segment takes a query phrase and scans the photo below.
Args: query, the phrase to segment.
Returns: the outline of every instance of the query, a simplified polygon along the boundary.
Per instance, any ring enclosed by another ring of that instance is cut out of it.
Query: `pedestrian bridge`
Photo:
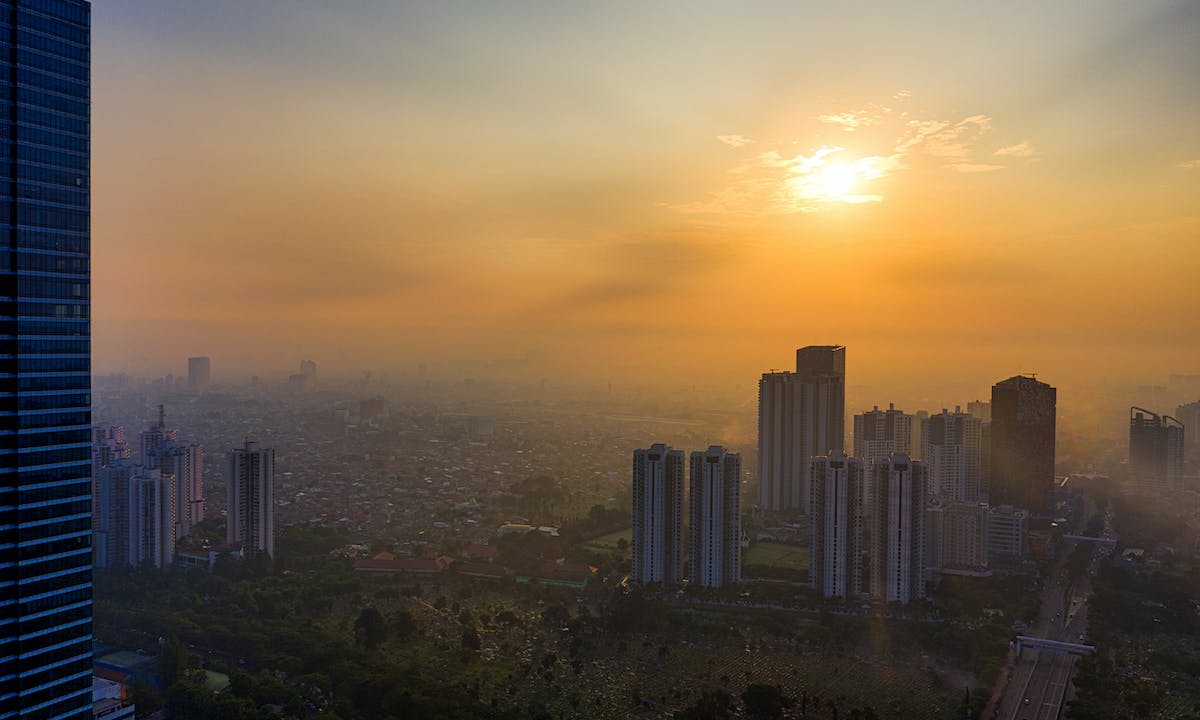
[[[1086,542],[1094,542],[1107,545],[1115,545],[1117,541],[1113,538],[1095,537],[1066,534],[1062,537],[1067,540]]]
[[[1097,650],[1094,646],[1026,636],[1018,636],[1016,640],[1016,647],[1018,656],[1025,647],[1041,652],[1048,652],[1056,654],[1068,654],[1081,656],[1093,653]]]

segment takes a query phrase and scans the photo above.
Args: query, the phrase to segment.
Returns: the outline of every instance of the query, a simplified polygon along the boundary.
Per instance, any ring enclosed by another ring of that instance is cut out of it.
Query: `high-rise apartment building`
[[[1007,504],[1026,509],[1035,514],[1049,514],[1053,509],[1056,414],[1056,388],[1029,376],[1019,375],[997,383],[992,390],[991,459],[989,499],[992,504]]]
[[[266,554],[274,558],[274,523],[275,451],[271,449],[258,449],[253,442],[246,440],[244,447],[231,450],[226,456],[227,508],[227,540],[229,544],[242,543],[247,556]]]
[[[1184,441],[1185,451],[1189,453],[1200,451],[1200,400],[1186,404],[1177,406],[1175,416],[1184,425]]]
[[[206,356],[188,357],[188,387],[193,390],[202,391],[209,387],[211,379],[211,359]]]
[[[146,468],[127,459],[120,459],[100,469],[95,477],[96,501],[93,516],[94,555],[96,567],[139,566],[147,562],[160,568],[169,566],[174,560],[176,538],[176,477],[155,468]]]
[[[682,550],[684,471],[684,453],[660,443],[645,449],[636,450],[633,455],[632,481],[633,499],[632,565],[631,580],[642,584],[660,583],[666,586],[678,586],[682,579]]]
[[[810,559],[810,584],[826,598],[853,598],[862,594],[864,561],[863,494],[865,470],[862,460],[846,456],[845,452],[837,451],[824,456],[813,457],[810,466],[810,477],[812,492],[812,503]]]
[[[871,466],[874,502],[872,547],[872,595],[883,601],[903,604],[925,597],[925,522],[927,471],[925,464],[898,454]]]
[[[759,384],[759,473],[759,506],[765,510],[809,512],[809,461],[813,456],[844,449],[845,415],[845,346],[808,346],[797,350],[795,372],[771,372],[763,374]]]
[[[927,509],[925,521],[926,527],[926,561],[927,567],[945,574],[962,574],[975,575],[986,572],[988,563],[987,530],[987,505],[978,503],[946,502],[933,499]]]
[[[876,406],[870,411],[854,416],[854,428],[853,449],[854,457],[861,459],[866,466],[878,460],[886,459],[890,455],[896,453],[908,455],[912,453],[913,416],[895,409],[894,404],[890,404],[886,411],[881,410]]]
[[[929,493],[948,502],[963,503],[976,503],[979,498],[981,479],[981,420],[963,412],[957,407],[954,413],[945,410],[922,421],[922,461],[927,465],[929,474]]]
[[[91,619],[92,615],[90,321],[90,3],[80,0],[0,0],[0,74],[5,136],[0,226],[7,247],[0,273],[0,367],[6,378],[0,397],[0,444],[0,504],[5,520],[0,526],[0,581],[4,599],[0,606],[0,718],[91,718]]]
[[[991,403],[987,401],[976,400],[968,402],[967,412],[972,416],[980,419],[981,422],[986,423],[991,422]]]
[[[1130,479],[1143,489],[1160,491],[1179,489],[1182,484],[1185,428],[1182,423],[1170,416],[1161,416],[1142,408],[1132,407],[1130,411],[1129,450],[1129,469]]]
[[[690,526],[689,578],[691,584],[708,588],[718,588],[740,582],[741,562],[741,526],[740,519],[741,459],[739,454],[729,452],[724,447],[712,446],[705,452],[692,452],[690,456],[689,491]]]
[[[205,501],[202,478],[203,472],[203,449],[199,445],[179,443],[177,430],[166,427],[164,409],[160,405],[158,422],[140,434],[140,463],[147,468],[156,468],[175,477],[176,496],[171,503],[176,511],[175,524],[176,540],[187,536],[193,527],[204,519]]]
[[[930,415],[929,411],[920,410],[914,413],[914,418],[912,426],[912,436],[911,443],[912,451],[910,455],[910,459],[921,460],[920,454],[923,452],[924,440],[922,432]]]
[[[989,562],[1020,558],[1025,554],[1029,512],[1009,505],[988,506],[986,517],[986,540]]]

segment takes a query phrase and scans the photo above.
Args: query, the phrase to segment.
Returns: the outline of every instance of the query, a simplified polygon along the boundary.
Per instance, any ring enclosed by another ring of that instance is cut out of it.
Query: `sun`
[[[824,194],[830,198],[840,198],[846,195],[854,188],[856,177],[854,169],[846,164],[830,164],[818,173],[817,181]]]

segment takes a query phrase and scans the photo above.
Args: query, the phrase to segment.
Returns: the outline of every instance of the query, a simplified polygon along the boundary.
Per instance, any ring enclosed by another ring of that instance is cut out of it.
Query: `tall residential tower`
[[[681,581],[684,471],[684,453],[660,443],[634,452],[632,474],[633,503],[632,562],[631,578],[640,584],[657,583],[670,587],[679,585]]]
[[[275,454],[274,449],[257,449],[254,443],[247,440],[243,448],[237,448],[226,455],[227,505],[227,541],[231,544],[244,542],[244,552],[249,556],[265,554],[274,557],[274,516]]]
[[[715,588],[740,583],[741,559],[740,495],[741,491],[741,459],[739,454],[728,452],[724,447],[712,446],[705,452],[691,452],[690,459],[689,490],[690,524],[689,580],[692,585]]]

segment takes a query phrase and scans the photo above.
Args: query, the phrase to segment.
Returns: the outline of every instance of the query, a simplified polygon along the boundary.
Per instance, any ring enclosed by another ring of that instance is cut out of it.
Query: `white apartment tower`
[[[924,523],[926,506],[927,469],[924,463],[911,460],[908,456],[897,454],[872,466],[872,486],[875,500],[873,518],[874,531],[872,539],[873,591],[877,598],[887,602],[905,604],[924,597],[925,553]]]
[[[759,422],[758,426],[759,472],[759,506],[765,510],[810,512],[809,463],[812,457],[844,448],[845,346],[808,346],[797,350],[795,372],[771,372],[763,374],[759,384]]]
[[[678,586],[681,582],[682,554],[682,522],[684,462],[684,453],[660,443],[645,449],[636,450],[633,455],[632,481],[633,497],[632,569],[631,580],[642,584],[659,583],[668,587]]]
[[[161,473],[158,469],[138,468],[138,472],[129,480],[128,551],[128,564],[136,566],[148,562],[159,568],[169,567],[174,561],[176,532],[175,527],[176,508],[174,502],[176,495],[175,479],[173,475]]]
[[[922,460],[929,468],[929,493],[948,502],[963,503],[975,503],[979,500],[981,481],[981,420],[956,408],[954,414],[946,410],[921,421]]]
[[[893,404],[889,404],[889,408],[885,411],[880,410],[877,406],[871,411],[854,416],[853,454],[867,466],[894,453],[909,455],[912,453],[913,425],[914,419],[912,415],[895,409]]]
[[[810,583],[826,598],[853,598],[863,593],[863,509],[864,465],[860,459],[846,456],[845,452],[837,451],[825,456],[813,457],[810,466],[810,477],[812,492],[812,535],[810,557]]]
[[[741,488],[741,459],[739,454],[729,452],[724,447],[712,446],[705,452],[691,452],[690,459],[689,491],[690,525],[690,584],[708,588],[718,588],[740,582],[741,556],[740,496]]]
[[[203,449],[200,445],[179,443],[177,430],[166,427],[164,408],[160,404],[158,423],[140,434],[141,464],[147,468],[157,468],[164,474],[174,474],[177,495],[173,502],[176,512],[175,524],[176,540],[187,536],[193,527],[204,519],[205,503],[203,485]]]
[[[244,446],[226,454],[227,508],[227,540],[230,544],[243,542],[246,555],[266,554],[274,557],[274,529],[273,525],[275,470],[275,451],[271,449],[256,449],[254,443],[247,440]]]

